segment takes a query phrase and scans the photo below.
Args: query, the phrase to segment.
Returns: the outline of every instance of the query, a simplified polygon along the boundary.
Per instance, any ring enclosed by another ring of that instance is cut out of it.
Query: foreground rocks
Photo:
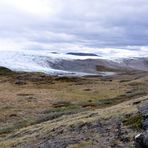
[[[31,144],[23,145],[24,148],[32,147],[31,148],[37,147],[44,148],[67,148],[72,145],[78,145],[75,147],[79,147],[79,143],[81,146],[81,143],[86,143],[86,147],[89,148],[95,147],[98,148],[106,148],[104,147],[111,148],[118,148],[129,147],[133,145],[133,141],[128,134],[131,133],[130,129],[125,128],[120,120],[115,118],[112,118],[107,121],[103,120],[101,121],[87,122],[81,122],[76,125],[72,125],[68,127],[62,126],[51,131],[48,136],[46,134],[44,139],[42,136],[40,140],[37,140],[40,142],[33,145]]]
[[[143,118],[142,125],[142,129],[145,131],[139,134],[135,137],[135,147],[138,148],[148,148],[148,102],[145,102],[144,105],[143,105],[139,108],[139,112],[140,112]]]
[[[148,148],[148,131],[147,131],[145,132],[144,132],[140,134],[138,134],[135,138],[135,147],[138,148]]]

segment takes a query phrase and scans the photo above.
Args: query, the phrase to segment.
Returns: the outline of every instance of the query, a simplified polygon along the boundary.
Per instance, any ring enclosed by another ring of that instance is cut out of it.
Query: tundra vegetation
[[[142,117],[138,111],[138,106],[148,99],[148,77],[146,72],[132,71],[112,76],[102,77],[66,77],[50,76],[40,73],[17,73],[2,67],[0,69],[0,143],[1,147],[34,147],[38,146],[42,147],[79,148],[103,146],[105,145],[109,147],[134,147],[133,137],[139,132],[141,131],[141,125]]]

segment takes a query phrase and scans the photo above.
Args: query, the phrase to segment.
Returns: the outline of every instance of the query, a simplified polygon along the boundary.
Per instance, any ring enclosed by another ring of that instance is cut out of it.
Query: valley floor
[[[28,148],[35,148],[37,147],[46,148],[105,148],[134,147],[134,142],[133,137],[141,131],[140,125],[142,120],[137,107],[148,100],[148,78],[147,73],[137,72],[133,72],[107,77],[63,77],[49,76],[39,73],[27,73],[1,72],[0,70],[0,147],[5,148],[9,147]]]

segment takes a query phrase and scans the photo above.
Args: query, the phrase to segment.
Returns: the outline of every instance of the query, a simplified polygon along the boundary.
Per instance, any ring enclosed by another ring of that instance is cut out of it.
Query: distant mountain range
[[[117,72],[125,71],[129,70],[129,71],[133,70],[148,71],[148,58],[133,58],[107,59],[100,57],[95,54],[87,53],[76,53],[70,52],[65,54],[53,53],[46,53],[42,54],[42,53],[37,54],[39,53],[28,52],[30,53],[22,52],[10,52],[4,51],[0,53],[0,66],[2,66],[12,69],[10,70],[18,71],[39,72],[43,72],[48,74],[59,75],[101,75],[99,74],[108,75],[113,74]]]
[[[69,55],[82,56],[99,56],[97,54],[89,53],[79,53],[71,52],[66,53]]]
[[[77,72],[81,72],[97,74],[100,72],[119,72],[135,70],[146,71],[148,71],[148,58],[137,58],[133,59],[123,59],[119,61],[115,61],[102,59],[94,59],[76,60],[63,60],[52,62],[49,61],[49,65],[54,69],[70,71]]]

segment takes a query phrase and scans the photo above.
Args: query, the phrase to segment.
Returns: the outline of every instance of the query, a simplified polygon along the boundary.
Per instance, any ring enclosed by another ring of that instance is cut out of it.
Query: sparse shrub
[[[135,114],[137,115],[133,115],[126,117],[127,118],[123,121],[124,125],[125,125],[133,129],[137,130],[141,129],[142,125],[142,119],[143,119],[141,114],[139,113]]]

